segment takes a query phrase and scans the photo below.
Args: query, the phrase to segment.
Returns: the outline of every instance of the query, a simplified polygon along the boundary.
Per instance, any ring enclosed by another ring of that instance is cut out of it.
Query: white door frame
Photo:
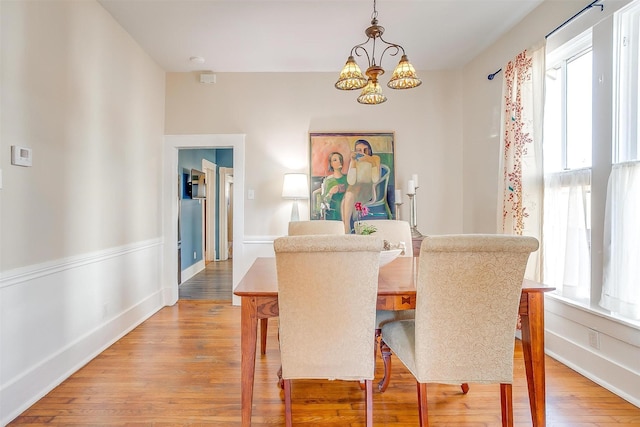
[[[162,191],[163,233],[164,246],[163,257],[163,301],[165,305],[174,305],[178,300],[177,265],[175,261],[177,254],[177,235],[178,209],[176,201],[178,197],[178,190],[175,184],[178,174],[178,148],[232,148],[235,177],[233,189],[234,210],[233,221],[233,251],[234,255],[232,263],[233,289],[239,284],[241,263],[243,251],[242,244],[244,233],[244,188],[245,134],[226,134],[212,135],[165,135],[164,140]],[[234,295],[234,304],[239,303],[239,298]]]
[[[202,240],[206,242],[205,247],[205,261],[210,262],[216,260],[215,239],[215,232],[217,227],[215,211],[216,211],[216,207],[215,203],[217,191],[217,184],[216,177],[217,165],[203,158],[202,163],[202,168],[206,175],[206,207],[205,211],[206,223],[205,238]]]
[[[229,240],[228,231],[228,209],[229,205],[233,199],[229,193],[228,189],[233,187],[229,184],[233,182],[233,168],[220,167],[219,182],[219,213],[218,236],[219,260],[227,260],[229,252],[228,244]]]

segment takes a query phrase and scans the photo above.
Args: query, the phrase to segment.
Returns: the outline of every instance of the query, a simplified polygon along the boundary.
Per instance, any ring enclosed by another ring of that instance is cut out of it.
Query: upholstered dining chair
[[[278,283],[279,331],[282,377],[284,388],[286,425],[292,426],[291,381],[297,379],[329,379],[365,381],[366,425],[373,426],[372,405],[372,381],[374,376],[375,360],[371,338],[374,334],[378,279],[379,257],[383,244],[381,239],[373,236],[331,235],[291,236],[278,238],[274,242]]]
[[[513,426],[512,390],[513,372],[514,338],[523,278],[529,254],[538,249],[538,240],[532,237],[505,235],[449,235],[445,236],[428,236],[422,241],[416,289],[416,302],[415,319],[390,322],[382,326],[382,339],[415,377],[418,384],[418,405],[420,426],[428,427],[426,383],[458,384],[463,383],[500,383],[502,426]]]
[[[288,236],[301,235],[320,235],[324,234],[335,235],[345,235],[343,221],[329,220],[309,220],[307,221],[290,221],[288,227]],[[262,355],[266,354],[266,347],[268,327],[268,319],[266,318],[260,320],[260,349]]]
[[[288,236],[299,235],[310,235],[329,234],[333,235],[338,234],[345,234],[344,229],[344,225],[342,221],[330,220],[315,220],[311,221],[295,221],[289,222],[288,229]]]

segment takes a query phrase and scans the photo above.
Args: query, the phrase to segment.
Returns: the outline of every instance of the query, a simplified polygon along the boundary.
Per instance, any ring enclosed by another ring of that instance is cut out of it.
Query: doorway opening
[[[178,152],[178,174],[183,177],[182,193],[179,198],[178,233],[179,299],[212,299],[231,302],[232,296],[233,201],[233,148],[180,148]],[[195,194],[193,181],[198,183],[199,193]],[[191,182],[189,182],[189,172],[191,172]]]
[[[205,270],[206,262],[219,263],[221,251],[226,254],[226,266],[231,265],[232,289],[239,283],[238,265],[243,253],[241,241],[244,231],[244,222],[241,214],[244,210],[243,202],[244,150],[244,135],[166,135],[165,140],[164,173],[163,181],[165,186],[163,207],[165,246],[164,257],[168,262],[164,262],[164,298],[167,305],[173,305],[179,298],[178,283],[178,268],[183,273],[187,267],[170,260],[175,260],[179,249],[184,253],[180,258],[184,263],[185,241],[183,225],[186,213],[180,198],[180,186],[175,184],[183,168],[179,168],[179,151],[184,149],[207,150],[229,149],[229,155],[233,160],[223,174],[223,179],[220,179],[220,171],[223,167],[215,161],[207,160],[215,166],[200,160],[195,166],[206,174],[208,169],[219,169],[213,186],[211,177],[205,178],[205,182],[209,182],[206,192],[216,190],[219,202],[220,186],[224,181],[226,225],[222,234],[226,245],[219,246],[221,212],[212,212],[212,205],[219,207],[219,203],[215,204],[205,200],[190,201],[195,211],[201,209],[199,230],[216,229],[216,237],[202,230],[198,241],[201,249],[199,255],[196,247],[196,261],[202,262],[197,271]],[[189,247],[187,255],[193,260],[193,247]],[[239,298],[232,296],[233,303],[239,305]],[[214,223],[217,227],[211,227]],[[179,233],[181,227],[183,232]]]

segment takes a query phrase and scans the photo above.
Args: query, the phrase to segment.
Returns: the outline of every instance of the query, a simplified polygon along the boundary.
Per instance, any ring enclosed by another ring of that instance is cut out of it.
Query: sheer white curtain
[[[628,162],[614,165],[609,178],[606,207],[605,222],[604,267],[602,295],[600,305],[605,308],[624,317],[635,319],[640,319],[640,162]]]
[[[542,166],[542,133],[544,98],[545,50],[544,42],[541,46],[524,51],[518,55],[503,68],[503,90],[499,188],[498,199],[498,230],[505,234],[529,235],[541,240],[542,234],[543,173]],[[533,280],[540,280],[540,250],[530,255],[526,277]]]
[[[588,299],[590,295],[590,237],[591,169],[578,169],[549,174],[545,175],[543,246],[544,260],[545,258],[543,276],[545,284],[555,286],[558,293],[575,299]]]

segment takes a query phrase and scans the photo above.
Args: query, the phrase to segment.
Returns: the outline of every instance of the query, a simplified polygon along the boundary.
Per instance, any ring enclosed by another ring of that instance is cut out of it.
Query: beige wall
[[[1,63],[0,167],[3,173],[0,194],[0,425],[4,425],[116,340],[166,304],[162,291],[162,170],[165,74],[96,1],[0,1]],[[33,149],[33,167],[22,167],[10,165],[11,145],[20,145]]]
[[[161,166],[164,106],[164,73],[97,2],[30,1],[8,2],[2,1],[2,86],[1,165],[3,176],[1,215],[1,246],[0,269],[5,270],[81,254],[161,236]],[[33,168],[10,165],[10,145],[29,146],[33,151]]]
[[[396,179],[403,192],[412,173],[418,173],[420,177],[418,226],[423,233],[458,232],[462,230],[462,146],[460,73],[454,72],[418,72],[424,83],[419,88],[408,91],[385,90],[389,101],[379,106],[365,106],[355,102],[359,91],[345,92],[336,90],[333,86],[337,73],[218,73],[216,84],[199,84],[199,73],[167,73],[166,134],[246,134],[245,190],[255,190],[255,200],[245,200],[245,236],[271,236],[285,234],[291,203],[280,198],[284,172],[297,171],[308,172],[308,158],[309,132],[324,131],[394,131],[396,140]],[[401,209],[404,220],[409,218],[408,202]],[[306,202],[301,210],[301,216],[309,215]]]

